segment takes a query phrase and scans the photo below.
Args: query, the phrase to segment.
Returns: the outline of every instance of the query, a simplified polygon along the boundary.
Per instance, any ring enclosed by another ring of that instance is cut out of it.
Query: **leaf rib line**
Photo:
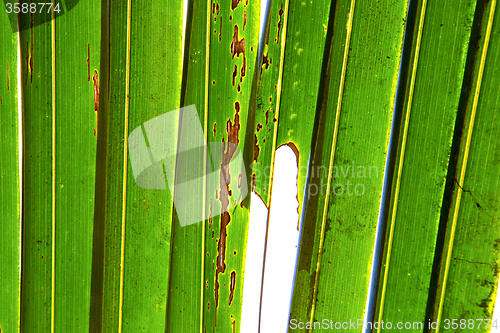
[[[346,40],[339,89],[336,112],[334,130],[332,141],[332,145],[329,164],[329,171],[328,175],[332,174],[334,160],[337,140],[340,117],[341,107],[345,82],[346,73],[352,29],[355,6],[355,0],[352,0],[350,8]],[[313,322],[314,318],[319,282],[319,275],[324,244],[326,220],[330,195],[331,183],[331,176],[328,177],[322,220],[320,239],[314,286],[311,311],[310,322]],[[308,331],[312,333],[312,328]]]
[[[467,165],[474,123],[481,86],[484,69],[491,33],[497,0],[492,0],[485,39],[483,50],[481,57],[480,64],[474,96],[466,142],[463,161],[460,176],[459,187],[458,185],[456,202],[453,216],[448,249],[447,253],[439,305],[437,319],[438,324],[441,319],[448,275],[450,265],[453,246],[461,199]],[[439,325],[436,332],[437,333],[439,332]]]
[[[125,255],[125,238],[126,216],[127,192],[127,178],[128,156],[128,139],[129,117],[129,110],[130,106],[129,102],[130,90],[130,61],[131,39],[131,0],[127,0],[127,35],[126,58],[126,85],[125,108],[124,131],[124,162],[123,185],[122,212],[121,248],[120,261],[120,283],[119,306],[119,312],[118,333],[121,333],[123,328],[123,311],[124,289],[124,277]]]
[[[272,153],[271,160],[271,168],[269,186],[268,190],[269,192],[267,204],[265,203],[268,208],[265,242],[261,284],[260,299],[258,332],[260,332],[261,318],[261,314],[263,297],[264,276],[267,247],[267,242],[270,218],[273,181],[274,179],[274,170],[276,154],[277,136],[282,90],[282,83],[284,63],[284,58],[287,35],[286,36],[289,10],[289,0],[286,0],[283,19],[283,23],[280,53],[280,61],[278,77],[278,81],[276,101],[276,112],[275,116],[276,120],[273,131]],[[267,30],[271,28],[271,21],[269,18]],[[271,10],[269,10],[269,15],[271,15]]]
[[[209,79],[210,42],[211,6],[211,1],[207,1],[207,16],[206,39],[205,88],[205,94],[204,98],[205,102],[204,109],[204,134],[205,142],[203,166],[204,170],[203,175],[204,179],[203,184],[203,216],[204,220],[202,228],[201,261],[201,275],[200,320],[200,333],[203,333],[204,313],[204,298],[205,262],[206,236],[206,222],[207,181],[206,176],[208,153],[208,121]]]
[[[52,62],[52,245],[52,249],[51,290],[51,333],[55,333],[55,277],[56,273],[55,268],[55,260],[56,218],[56,141],[56,93],[55,50],[55,17],[54,6],[52,7],[51,34]],[[52,1],[53,6],[55,1],[55,0]]]
[[[24,163],[23,144],[22,138],[24,137],[24,128],[23,119],[24,115],[23,100],[22,88],[17,90],[17,105],[18,113],[21,106],[21,113],[18,117],[18,152],[18,160],[19,192],[18,191],[19,199],[19,231],[19,268],[18,299],[17,324],[18,332],[21,332],[21,324],[22,280],[23,282],[22,273],[22,264],[23,252],[22,248],[23,240],[23,221],[22,219],[23,203],[22,191],[23,187],[23,167]],[[16,66],[19,70],[16,79],[16,87],[22,87],[22,73],[20,65],[21,44],[20,41],[20,33],[18,30],[16,38],[16,58],[17,56]],[[17,24],[19,24],[19,20],[17,20]]]
[[[381,322],[382,318],[387,287],[387,282],[394,232],[395,220],[397,209],[399,193],[401,182],[401,178],[408,132],[409,122],[411,111],[412,101],[415,87],[416,73],[418,65],[424,21],[426,10],[427,0],[424,0],[422,4],[421,12],[418,31],[414,62],[413,64],[411,80],[408,100],[405,118],[405,122],[401,150],[401,156],[399,161],[394,200],[394,204],[391,218],[391,222],[389,234],[388,247],[381,294],[380,307],[378,322]],[[377,328],[377,332],[381,331]]]

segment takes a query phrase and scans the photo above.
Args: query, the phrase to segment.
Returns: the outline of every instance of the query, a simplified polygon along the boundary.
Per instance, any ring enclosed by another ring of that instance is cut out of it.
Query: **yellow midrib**
[[[55,1],[52,1],[51,35],[52,59],[52,250],[52,256],[51,287],[51,333],[54,333],[55,329],[55,256],[55,248],[56,212],[55,210],[56,206],[56,84],[55,61],[55,16],[54,7]]]
[[[125,245],[126,208],[127,186],[128,148],[129,109],[130,83],[130,61],[131,39],[131,0],[127,0],[127,35],[126,58],[126,91],[125,102],[124,137],[124,166],[123,181],[122,214],[121,239],[120,270],[120,283],[119,306],[118,333],[122,333],[123,323],[123,310],[124,288]]]
[[[335,119],[334,131],[332,141],[332,146],[330,155],[328,176],[332,174],[334,160],[337,140],[343,94],[348,58],[350,43],[352,32],[353,21],[355,6],[355,0],[352,0],[351,3],[347,28],[346,40],[344,52],[342,68],[339,89]],[[332,177],[328,177],[325,199],[323,210],[320,240],[318,251],[318,255],[312,301],[310,320],[311,323],[314,322],[315,309],[319,282],[319,274],[321,263],[324,243],[326,222],[327,212],[329,204],[329,200],[331,185],[331,181]],[[308,331],[312,333],[312,328]]]
[[[380,302],[378,322],[381,322],[382,319],[386,293],[389,267],[394,233],[395,221],[397,210],[398,201],[405,151],[412,103],[419,57],[424,22],[426,10],[427,0],[424,0],[422,4],[419,25],[412,72],[407,108],[405,116],[405,123],[403,132],[403,136],[401,148],[401,156],[399,161],[394,200],[394,204],[392,213],[388,240],[387,257],[385,263],[385,267]],[[377,328],[377,332],[381,331]]]
[[[478,73],[477,82],[475,91],[467,135],[463,161],[460,173],[460,177],[456,200],[455,209],[454,209],[449,241],[445,264],[444,274],[438,308],[437,321],[439,323],[441,319],[448,275],[451,261],[451,257],[459,211],[464,182],[472,135],[474,123],[481,86],[484,69],[491,33],[497,0],[492,0],[491,4],[483,50],[481,57],[480,65]],[[439,325],[435,332],[439,333]]]

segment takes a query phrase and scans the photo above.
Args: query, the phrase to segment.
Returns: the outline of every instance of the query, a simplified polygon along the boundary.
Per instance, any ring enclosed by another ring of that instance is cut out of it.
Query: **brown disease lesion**
[[[227,141],[227,145],[223,134],[222,142],[223,144],[223,153],[220,171],[220,184],[219,200],[221,204],[220,230],[219,239],[217,244],[218,254],[216,260],[215,296],[215,325],[217,322],[217,311],[219,304],[219,290],[220,286],[219,279],[219,274],[224,274],[226,270],[226,264],[225,260],[226,256],[227,238],[227,227],[231,220],[231,216],[228,210],[230,201],[229,198],[231,191],[229,187],[230,183],[229,162],[235,153],[238,146],[239,140],[240,123],[239,119],[240,115],[240,105],[239,101],[235,101],[235,114],[233,120],[228,119],[226,123]],[[221,190],[225,187],[227,192]]]
[[[88,72],[88,76],[87,80],[90,81],[90,71],[91,73],[90,66],[90,43],[88,43],[88,53],[87,62]]]
[[[230,307],[234,297],[235,284],[236,282],[235,276],[236,278],[236,272],[234,271],[231,272],[230,287],[229,304]]]
[[[240,82],[242,82],[243,78],[246,74],[246,65],[245,44],[245,38],[238,39],[239,35],[238,30],[238,25],[234,25],[234,31],[231,44],[230,47],[232,58],[233,60],[235,56],[239,58],[240,54],[243,54],[243,64],[240,71]]]
[[[99,102],[100,90],[99,83],[98,74],[97,70],[94,70],[93,81],[94,101],[94,110],[96,113],[96,129],[94,130],[94,134],[97,138],[98,140],[98,128],[99,108]]]

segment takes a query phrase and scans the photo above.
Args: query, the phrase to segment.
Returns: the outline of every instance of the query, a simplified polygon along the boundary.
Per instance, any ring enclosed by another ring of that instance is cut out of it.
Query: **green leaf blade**
[[[260,1],[211,1],[208,97],[207,139],[209,145],[223,150],[223,159],[235,161],[234,157],[242,156],[246,167],[250,164],[248,156],[252,155],[254,142],[247,133],[253,133],[254,112],[251,105],[254,95],[259,36]],[[214,213],[205,224],[205,283],[203,299],[203,329],[208,331],[231,332],[240,330],[245,263],[250,201],[250,185],[244,199],[235,196],[246,181],[250,170],[246,169],[246,178],[238,164],[232,163],[227,169],[208,160],[207,165],[207,174],[212,171],[217,173],[216,184],[207,182],[207,198],[216,198],[207,202]],[[239,146],[239,151],[230,152],[226,143]],[[225,172],[229,172],[230,182],[225,181]],[[213,154],[213,150],[208,153]]]
[[[94,69],[99,74],[100,18],[100,6],[83,0],[78,6],[51,21],[51,12],[37,15],[21,15],[21,27],[30,27],[20,32],[23,84],[24,93],[24,141],[23,230],[23,246],[22,329],[44,332],[54,330],[85,332],[89,330],[90,289],[95,173],[95,164],[97,117],[94,93]],[[37,25],[36,20],[46,20],[43,24]]]
[[[461,133],[460,143],[454,188],[448,221],[448,225],[440,270],[440,282],[432,315],[434,321],[439,321],[442,332],[454,331],[454,323],[450,319],[457,319],[458,326],[464,323],[478,332],[488,332],[493,329],[486,321],[480,325],[479,319],[492,319],[498,285],[499,272],[498,235],[499,230],[498,215],[498,183],[500,179],[500,171],[498,161],[499,138],[500,134],[498,130],[499,86],[498,60],[500,56],[498,6],[495,1],[478,7],[482,15],[479,45],[475,59],[471,92]],[[475,319],[473,324],[469,319]]]
[[[336,4],[333,26],[333,38],[329,68],[328,94],[320,117],[312,161],[310,192],[303,233],[295,288],[303,292],[295,294],[292,306],[292,315],[300,321],[306,322],[328,318],[335,322],[355,320],[355,331],[360,331],[356,319],[364,317],[381,195],[386,160],[403,43],[403,38],[408,2],[381,1],[374,6],[369,6],[363,1]],[[373,11],[380,13],[376,17],[372,16]]]
[[[0,300],[0,330],[7,332],[19,332],[20,310],[20,272],[19,268],[20,248],[20,185],[19,162],[19,143],[18,94],[17,52],[18,44],[18,33],[13,33],[6,14],[2,14],[0,20],[0,38],[3,42],[0,54],[0,99],[0,135],[2,142],[0,149],[0,215],[2,219],[0,226],[0,231],[2,238],[0,245],[0,256],[2,260],[2,266],[0,276]]]
[[[454,128],[460,100],[466,60],[475,8],[475,3],[471,1],[457,2],[423,2],[419,4],[413,41],[412,56],[406,92],[396,159],[396,169],[394,173],[382,270],[380,280],[376,321],[407,322],[424,322],[436,244]],[[412,309],[412,314],[400,311],[401,307]],[[443,10],[451,14],[445,17],[442,16]],[[414,326],[413,331],[419,330]]]

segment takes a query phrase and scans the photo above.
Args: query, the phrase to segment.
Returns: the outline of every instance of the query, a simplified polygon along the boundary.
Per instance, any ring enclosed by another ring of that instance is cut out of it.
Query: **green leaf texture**
[[[404,106],[395,112],[402,112],[397,142],[396,164],[392,182],[392,187],[377,305],[376,321],[390,321],[394,326],[397,322],[424,323],[441,212],[455,124],[461,96],[465,67],[476,5],[475,1],[423,1],[417,3],[415,26],[408,33],[412,41],[408,75],[405,77]],[[422,331],[422,326],[412,325],[411,332]]]
[[[252,150],[253,141],[247,132],[252,131],[254,115],[250,107],[253,96],[258,51],[260,14],[260,1],[223,1],[211,1],[210,16],[208,67],[208,104],[206,132],[208,143],[224,143],[224,158],[229,160],[238,154],[229,146],[238,144],[246,165],[248,165],[248,157]],[[210,331],[227,332],[240,331],[244,270],[248,227],[250,194],[239,204],[231,204],[242,199],[231,193],[240,187],[246,181],[239,168],[225,168],[207,161],[212,170],[219,173],[216,185],[207,183],[207,197],[212,198],[215,185],[215,199],[207,203],[211,212],[222,212],[218,215],[210,213],[205,225],[205,249],[203,311],[203,330]]]
[[[1,140],[0,153],[0,214],[2,221],[0,225],[0,231],[2,238],[0,245],[0,256],[2,263],[0,270],[0,327],[0,331],[9,332],[18,332],[20,317],[20,230],[20,202],[19,145],[18,92],[17,56],[18,42],[18,34],[12,31],[6,14],[2,13],[0,20],[0,38],[2,42],[2,47],[0,53],[0,109],[0,136]]]
[[[182,2],[172,1],[154,4],[143,2],[112,1],[108,11],[110,25],[103,24],[104,37],[109,34],[109,41],[103,45],[103,72],[110,77],[102,91],[102,116],[100,120],[104,127],[100,133],[97,162],[100,166],[97,178],[103,180],[96,193],[99,199],[96,208],[95,228],[101,232],[95,252],[95,268],[93,272],[93,309],[91,317],[92,331],[112,332],[165,331],[167,323],[167,309],[173,205],[172,195],[168,189],[145,189],[136,184],[129,154],[128,136],[134,130],[144,128],[144,122],[180,107],[182,59]],[[150,141],[146,134],[144,138],[149,147],[172,143]],[[162,163],[164,172],[173,173],[174,166]]]
[[[326,89],[317,129],[310,173],[309,193],[301,244],[291,317],[301,321],[320,321],[324,318],[346,321],[350,319],[363,318],[368,290],[385,163],[387,155],[392,116],[395,99],[408,2],[382,1],[375,4],[365,1],[336,2],[332,24],[333,32]]]
[[[21,66],[21,83],[23,91],[23,144],[23,224],[21,326],[22,331],[52,332],[56,331],[77,332],[89,332],[90,289],[94,201],[96,142],[98,138],[97,125],[98,92],[100,67],[100,7],[98,3],[82,0],[75,8],[54,20],[55,13],[20,14]],[[45,20],[43,24],[37,24],[37,20]]]
[[[499,131],[500,95],[499,67],[500,51],[500,24],[497,1],[491,1],[477,7],[480,15],[480,41],[475,58],[472,86],[463,125],[460,129],[461,136],[456,173],[453,179],[453,192],[451,208],[447,217],[447,227],[442,262],[440,269],[440,282],[433,314],[433,320],[439,322],[440,332],[451,332],[455,330],[450,319],[457,319],[458,327],[472,329],[476,332],[489,332],[491,328],[485,320],[492,318],[496,298],[499,275],[499,236],[500,231],[499,218],[499,190],[500,172],[499,157],[500,135]]]

